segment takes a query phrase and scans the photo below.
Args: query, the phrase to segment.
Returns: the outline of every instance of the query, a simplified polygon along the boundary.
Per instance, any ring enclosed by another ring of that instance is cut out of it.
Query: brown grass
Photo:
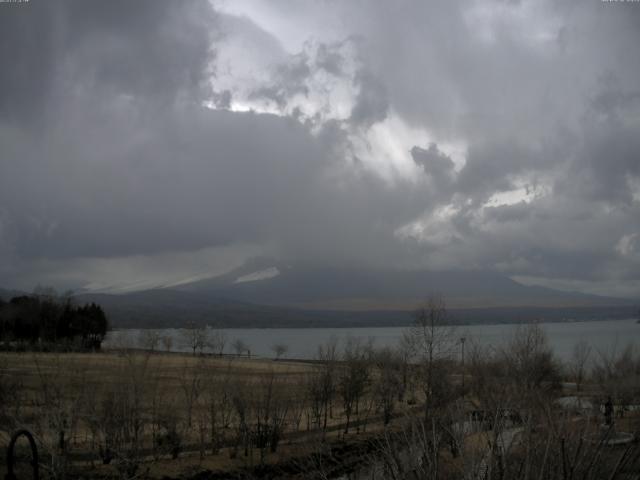
[[[247,395],[252,396],[269,377],[275,378],[282,392],[293,397],[304,389],[306,377],[318,367],[312,363],[281,360],[250,359],[242,357],[193,356],[189,354],[150,353],[129,350],[98,353],[0,353],[0,375],[3,385],[15,385],[15,405],[8,407],[9,413],[20,419],[12,428],[26,427],[35,433],[43,450],[55,451],[57,439],[55,429],[42,424],[44,418],[55,417],[57,408],[77,420],[67,444],[75,470],[91,471],[93,475],[115,475],[115,466],[101,465],[81,406],[87,402],[100,403],[105,392],[132,389],[134,383],[144,386],[143,407],[148,412],[151,408],[151,392],[155,387],[161,390],[159,397],[180,419],[185,450],[175,461],[166,455],[154,458],[151,454],[153,443],[149,427],[145,427],[142,443],[147,452],[140,470],[147,471],[150,478],[177,477],[203,470],[230,470],[254,466],[261,462],[255,449],[246,458],[241,447],[236,458],[231,458],[231,448],[222,448],[216,456],[208,453],[201,459],[198,450],[199,435],[196,427],[186,429],[184,384],[189,382],[197,373],[207,379],[226,376],[243,385]],[[298,432],[288,425],[277,453],[266,453],[265,463],[273,463],[308,454],[310,447],[321,437],[330,440],[342,439],[343,413],[336,398],[327,433],[309,430],[304,414]],[[4,452],[11,433],[8,426],[0,425],[0,451]],[[378,418],[367,426],[369,433],[381,430],[381,425]],[[201,404],[194,407],[194,424],[199,416],[207,414]],[[349,437],[360,438],[365,434],[356,426]],[[66,404],[78,412],[65,411],[65,406],[52,407],[47,403]]]

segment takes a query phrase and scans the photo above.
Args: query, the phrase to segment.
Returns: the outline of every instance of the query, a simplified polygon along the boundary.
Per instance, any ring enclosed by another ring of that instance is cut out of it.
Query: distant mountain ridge
[[[390,326],[408,325],[412,319],[411,312],[431,294],[443,295],[453,321],[464,323],[505,323],[510,322],[580,320],[633,317],[637,308],[630,300],[558,291],[548,288],[523,285],[500,273],[477,271],[445,271],[362,269],[306,265],[261,258],[253,260],[226,274],[200,280],[183,282],[166,287],[119,294],[83,292],[75,295],[79,303],[95,302],[103,306],[115,327],[179,327],[191,322],[229,327],[319,327]],[[6,300],[16,292],[0,290],[0,296]]]
[[[261,259],[221,276],[182,284],[172,288],[180,291],[213,295],[245,302],[266,305],[322,310],[405,310],[412,309],[432,293],[442,295],[450,307],[466,308],[485,307],[570,307],[624,304],[625,300],[578,293],[567,293],[543,287],[525,286],[499,273],[483,271],[448,271],[357,269],[342,267],[323,267],[277,262]]]

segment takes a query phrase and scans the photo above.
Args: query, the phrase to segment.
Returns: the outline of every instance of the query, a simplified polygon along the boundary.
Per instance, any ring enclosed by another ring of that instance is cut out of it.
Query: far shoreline
[[[411,317],[406,323],[379,323],[363,324],[355,323],[339,324],[329,323],[325,325],[257,325],[253,326],[249,325],[235,325],[231,326],[224,324],[220,325],[213,322],[200,324],[202,326],[222,330],[308,330],[341,329],[388,328],[409,328],[412,326]],[[542,324],[581,323],[625,321],[634,321],[640,325],[640,321],[634,317],[628,316],[622,316],[620,317],[598,318],[583,318],[524,320],[514,320],[478,322],[467,321],[461,322],[451,322],[446,324],[446,326],[455,327],[464,327],[471,326],[475,327],[486,326],[513,325]],[[152,326],[147,325],[143,326],[131,326],[115,327],[109,330],[111,332],[137,330],[178,330],[188,328],[185,326]]]

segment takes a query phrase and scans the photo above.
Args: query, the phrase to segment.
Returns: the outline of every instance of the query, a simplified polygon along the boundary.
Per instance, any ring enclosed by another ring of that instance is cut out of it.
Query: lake
[[[343,346],[346,338],[353,337],[365,340],[372,339],[375,346],[396,346],[407,328],[403,327],[367,327],[363,328],[332,328],[220,329],[227,335],[227,345],[224,352],[233,353],[231,343],[239,338],[247,345],[253,355],[268,357],[274,356],[271,348],[274,344],[284,344],[289,348],[285,358],[311,359],[316,354],[318,346],[325,343],[335,336]],[[584,339],[592,346],[594,353],[601,352],[605,353],[618,352],[631,343],[637,344],[640,339],[640,326],[635,319],[620,320],[550,323],[541,324],[557,357],[564,360],[569,359],[576,343]],[[466,337],[468,347],[473,341],[484,346],[500,347],[512,337],[518,328],[517,324],[497,324],[495,325],[472,325],[455,327],[455,336],[459,338]],[[110,332],[104,344],[105,348],[121,346],[136,347],[141,330],[129,329]],[[184,341],[181,329],[165,329],[157,331],[162,335],[170,335],[173,339],[172,351],[190,351]]]

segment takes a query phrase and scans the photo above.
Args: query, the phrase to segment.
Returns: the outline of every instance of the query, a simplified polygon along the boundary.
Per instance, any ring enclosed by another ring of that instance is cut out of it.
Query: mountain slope
[[[230,328],[255,327],[259,328],[296,327],[351,327],[406,326],[413,321],[412,311],[402,310],[352,311],[326,310],[312,310],[251,304],[231,301],[191,292],[179,292],[168,290],[152,290],[118,295],[106,294],[83,294],[76,297],[78,303],[95,302],[103,306],[113,327],[118,328],[180,328],[192,323]],[[608,306],[566,307],[559,308],[547,307],[449,308],[449,316],[454,323],[512,323],[538,321],[593,320],[629,318],[635,314],[635,308],[629,304]]]
[[[220,277],[184,284],[176,288],[184,292],[213,295],[256,304],[327,310],[404,310],[413,308],[431,294],[441,294],[450,307],[468,308],[479,307],[517,307],[524,306],[547,307],[569,307],[626,304],[624,300],[583,294],[562,292],[546,288],[526,286],[498,273],[478,271],[439,271],[368,270],[333,267],[322,267],[276,263],[266,264],[265,261],[248,265]]]
[[[229,273],[199,281],[185,282],[170,287],[119,294],[82,293],[75,296],[78,303],[95,302],[103,306],[113,325],[118,328],[131,327],[180,327],[190,323],[231,327],[326,327],[407,325],[412,321],[411,312],[431,294],[442,294],[454,321],[469,323],[497,323],[527,321],[548,321],[626,318],[634,316],[637,308],[628,300],[557,291],[547,288],[525,286],[499,273],[478,271],[414,271],[328,267],[279,262],[268,259],[256,259]],[[0,296],[7,300],[14,292],[0,289]]]

